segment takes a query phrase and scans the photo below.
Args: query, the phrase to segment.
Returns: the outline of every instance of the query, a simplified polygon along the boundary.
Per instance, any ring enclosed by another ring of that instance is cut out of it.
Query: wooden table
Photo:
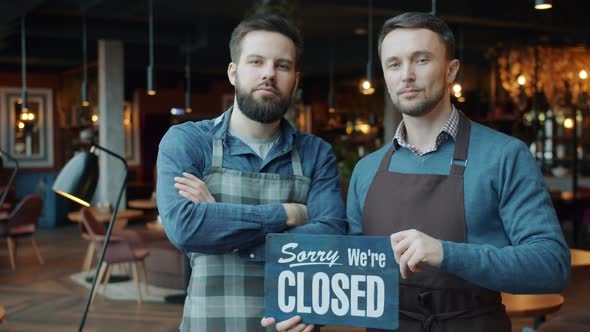
[[[513,317],[533,317],[534,319],[535,328],[543,322],[545,321],[545,315],[558,311],[561,307],[564,301],[563,296],[558,294],[527,295],[515,295],[506,293],[502,293],[502,301],[505,306],[508,316]]]
[[[143,216],[143,211],[139,210],[130,209],[126,210],[121,210],[119,209],[116,217],[116,221],[115,225],[117,228],[126,226],[128,220],[138,218]],[[106,223],[110,222],[112,215],[111,213],[102,213],[98,214],[95,207],[90,207],[95,217],[98,222]],[[73,222],[80,223],[82,222],[80,211],[71,212],[67,214],[68,218]]]
[[[139,209],[149,210],[153,210],[157,209],[157,203],[155,200],[151,199],[137,199],[135,200],[129,200],[127,204],[130,208]]]
[[[164,230],[163,225],[155,220],[146,223],[146,227],[150,230],[155,231],[164,232]]]
[[[573,268],[586,266],[590,266],[590,251],[583,250],[577,249],[570,249],[571,255],[571,267]]]

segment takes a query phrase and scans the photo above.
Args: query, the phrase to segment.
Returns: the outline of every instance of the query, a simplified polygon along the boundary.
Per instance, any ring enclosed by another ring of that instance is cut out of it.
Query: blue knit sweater
[[[467,243],[442,241],[444,256],[440,268],[484,288],[512,293],[557,293],[563,290],[568,280],[570,269],[570,255],[542,176],[534,160],[523,142],[478,124],[472,122],[467,166],[464,175],[464,196]],[[350,234],[362,234],[362,211],[367,193],[377,171],[380,162],[392,143],[390,143],[359,161],[354,170],[350,183],[347,204],[347,214]],[[390,171],[402,173],[433,174],[448,174],[456,142],[452,138],[435,151],[422,156],[415,155],[408,149],[401,147],[394,153],[389,167]],[[396,204],[393,196],[391,204]]]

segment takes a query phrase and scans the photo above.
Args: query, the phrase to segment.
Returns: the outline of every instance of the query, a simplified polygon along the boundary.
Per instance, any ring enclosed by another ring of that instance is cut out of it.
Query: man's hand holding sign
[[[277,331],[312,331],[314,327],[306,324],[323,324],[395,329],[398,325],[398,268],[390,248],[390,239],[383,237],[330,236],[319,235],[315,236],[291,234],[272,234],[267,236],[266,245],[265,285],[266,318],[261,321],[263,326],[270,326],[280,320],[276,327]]]
[[[395,233],[391,235],[391,245],[393,249],[395,259],[398,264],[402,278],[405,279],[409,276],[409,271],[414,272],[421,272],[420,264],[424,263],[438,268],[443,260],[443,248],[440,241],[416,230],[415,229]]]

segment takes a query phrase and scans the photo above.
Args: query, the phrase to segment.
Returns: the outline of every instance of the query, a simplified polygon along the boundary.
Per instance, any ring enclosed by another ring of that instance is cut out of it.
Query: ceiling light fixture
[[[154,9],[154,5],[153,0],[149,0],[149,64],[147,68],[147,94],[151,96],[155,95],[156,91],[154,85],[154,12],[153,14]]]
[[[329,83],[328,104],[328,109],[329,113],[335,113],[334,100],[334,52],[333,48],[330,49],[329,70]]]
[[[88,95],[88,80],[87,57],[87,32],[86,11],[82,15],[82,55],[83,67],[82,71],[83,75],[83,79],[81,89],[81,100],[82,100],[81,104],[84,108],[89,106]]]
[[[370,95],[374,93],[375,89],[372,83],[372,63],[373,57],[372,53],[373,29],[372,0],[368,0],[368,60],[366,68],[366,79],[362,80],[360,86],[360,90],[362,94],[366,95]]]
[[[453,92],[455,96],[459,102],[464,102],[465,98],[462,95],[462,90],[463,69],[462,71],[463,63],[463,29],[461,26],[459,29],[459,35],[458,48],[459,54],[458,58],[460,66],[459,71],[457,77],[457,81],[452,87]]]
[[[535,4],[534,8],[538,10],[542,10],[551,9],[552,7],[552,0],[535,0]]]
[[[26,59],[26,35],[25,18],[24,14],[21,19],[21,75],[22,79],[21,102],[21,112],[24,113],[28,112],[27,95],[27,82]]]
[[[190,33],[187,33],[187,39],[185,53],[186,51],[185,58],[185,113],[192,113],[191,102],[191,64],[190,59],[191,55],[190,44]]]

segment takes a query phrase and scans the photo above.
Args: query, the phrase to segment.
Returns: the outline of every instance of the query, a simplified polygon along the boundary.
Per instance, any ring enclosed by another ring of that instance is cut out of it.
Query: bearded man
[[[317,137],[296,130],[283,117],[290,105],[299,80],[302,54],[302,41],[298,31],[289,21],[277,16],[253,16],[240,23],[233,31],[230,42],[231,61],[227,73],[230,81],[235,87],[234,105],[216,119],[180,124],[170,128],[160,143],[157,164],[157,200],[164,227],[171,242],[189,256],[192,270],[180,331],[267,331],[260,323],[264,313],[264,241],[267,233],[342,234],[346,232],[345,212],[339,184],[336,160],[328,143]]]

